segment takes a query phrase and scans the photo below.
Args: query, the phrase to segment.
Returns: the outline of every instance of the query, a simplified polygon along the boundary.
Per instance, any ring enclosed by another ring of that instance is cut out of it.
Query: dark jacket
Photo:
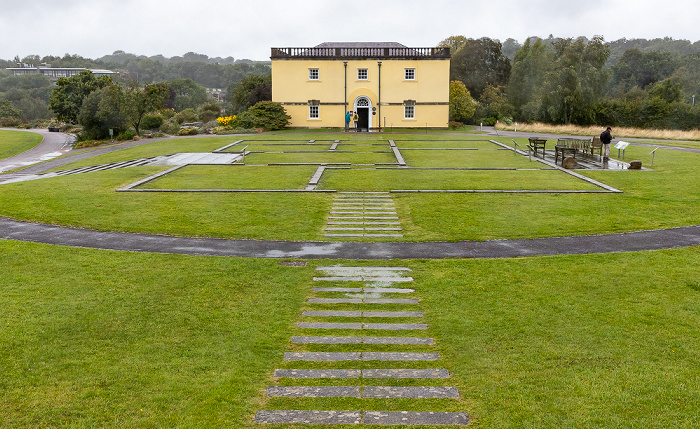
[[[614,138],[611,134],[609,130],[606,130],[602,132],[600,136],[600,139],[603,144],[610,144],[613,138]]]

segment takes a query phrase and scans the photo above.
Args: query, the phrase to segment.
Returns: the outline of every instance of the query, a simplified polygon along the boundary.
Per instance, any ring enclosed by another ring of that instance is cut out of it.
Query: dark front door
[[[369,126],[369,108],[365,107],[361,108],[357,108],[358,117],[358,129],[360,130],[367,131],[367,130]]]

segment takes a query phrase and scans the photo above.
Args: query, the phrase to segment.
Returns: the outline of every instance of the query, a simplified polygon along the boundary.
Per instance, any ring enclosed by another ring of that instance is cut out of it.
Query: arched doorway
[[[357,131],[368,131],[372,127],[371,114],[371,102],[369,98],[365,96],[357,97],[354,103],[354,111],[358,114]]]

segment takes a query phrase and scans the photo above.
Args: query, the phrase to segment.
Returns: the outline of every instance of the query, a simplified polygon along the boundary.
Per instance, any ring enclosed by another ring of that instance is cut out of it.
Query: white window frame
[[[320,108],[319,104],[309,104],[309,111],[308,109],[309,115],[309,119],[320,119]]]
[[[404,108],[404,119],[415,119],[415,105],[405,105]]]
[[[405,68],[404,71],[404,80],[412,81],[416,80],[416,72],[415,68]]]
[[[367,68],[358,68],[357,71],[357,80],[368,80],[368,76],[369,76]],[[362,75],[363,73],[364,77]]]
[[[320,79],[320,73],[318,68],[309,68],[308,71],[308,80],[315,81],[321,80]]]

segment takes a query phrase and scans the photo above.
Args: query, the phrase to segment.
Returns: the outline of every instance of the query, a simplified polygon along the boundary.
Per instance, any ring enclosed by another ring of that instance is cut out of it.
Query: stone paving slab
[[[399,238],[404,236],[401,234],[358,234],[360,233],[354,234],[338,234],[334,233],[332,234],[325,234],[325,237],[338,237],[336,238],[345,237],[365,237],[386,238]]]
[[[362,292],[373,293],[412,293],[416,291],[414,289],[406,288],[391,288],[371,287],[362,288]]]
[[[289,361],[320,361],[324,362],[329,361],[359,361],[362,357],[362,353],[358,352],[347,352],[343,353],[329,352],[298,352],[294,353],[284,353],[284,360]]]
[[[371,298],[367,298],[362,300],[365,304],[418,304],[420,300],[416,299],[391,299]]]
[[[301,316],[320,317],[361,317],[384,318],[391,318],[404,317],[408,318],[415,317],[423,317],[423,312],[409,311],[343,311],[321,310],[313,310],[311,311],[304,311]]]
[[[367,361],[432,361],[439,360],[439,353],[412,353],[390,352],[363,352],[360,360]]]
[[[419,304],[419,299],[393,299],[371,298],[308,298],[306,303],[335,304],[409,304]]]
[[[414,277],[397,277],[375,276],[329,276],[327,277],[313,277],[313,281],[355,281],[378,282],[412,282]]]
[[[304,311],[301,316],[329,317],[362,317],[362,311]]]
[[[266,396],[273,397],[323,397],[327,398],[336,397],[347,397],[360,398],[361,396],[359,386],[268,386],[266,392]]]
[[[256,413],[255,420],[256,423],[281,424],[355,424],[361,424],[362,420],[362,415],[361,411],[334,411],[300,410],[261,410]],[[374,419],[381,418],[381,415],[373,418]]]
[[[356,330],[363,329],[362,323],[314,323],[298,322],[297,325],[299,328],[312,329],[347,329]]]
[[[283,378],[309,378],[313,379],[320,378],[360,378],[362,375],[362,371],[358,369],[276,369],[274,373],[274,377]]]
[[[342,221],[344,222],[327,222],[328,225],[400,225],[400,222],[382,222],[384,221],[374,222],[356,221],[346,222]]]
[[[362,329],[375,330],[423,330],[427,329],[427,324],[402,324],[380,323],[362,323]]]
[[[462,425],[466,425],[470,422],[467,413],[442,412],[421,412],[399,411],[394,412],[374,411],[365,411],[363,414],[363,422],[367,425]]]
[[[365,386],[362,391],[362,398],[410,398],[414,399],[435,398],[459,398],[459,393],[457,388],[453,387],[421,386]]]
[[[363,311],[362,314],[363,317],[391,318],[402,317],[423,317],[423,312],[409,311]]]
[[[354,304],[359,304],[363,303],[363,299],[357,298],[343,298],[339,299],[331,298],[308,298],[306,303],[312,303],[335,304],[339,304],[343,303]]]
[[[434,338],[408,337],[346,337],[324,336],[296,336],[291,338],[293,343],[312,344],[383,344],[406,345],[434,345]]]
[[[399,272],[404,272],[411,271],[411,269],[407,267],[374,266],[316,266],[316,271],[332,272],[336,273],[341,272],[356,272],[361,271],[364,275],[365,273],[382,272],[390,272],[394,271]]]
[[[314,287],[313,286],[312,291],[317,292],[362,292],[364,288],[353,288],[331,287]]]
[[[401,379],[405,378],[410,379],[435,378],[449,378],[449,372],[445,369],[406,369],[401,368],[397,369],[363,369],[361,373],[362,378],[392,378]]]
[[[363,340],[363,337],[342,337],[320,336],[296,336],[291,338],[293,343],[310,344],[362,344]]]
[[[407,345],[434,345],[434,338],[408,337],[363,337],[362,344],[384,344]]]

